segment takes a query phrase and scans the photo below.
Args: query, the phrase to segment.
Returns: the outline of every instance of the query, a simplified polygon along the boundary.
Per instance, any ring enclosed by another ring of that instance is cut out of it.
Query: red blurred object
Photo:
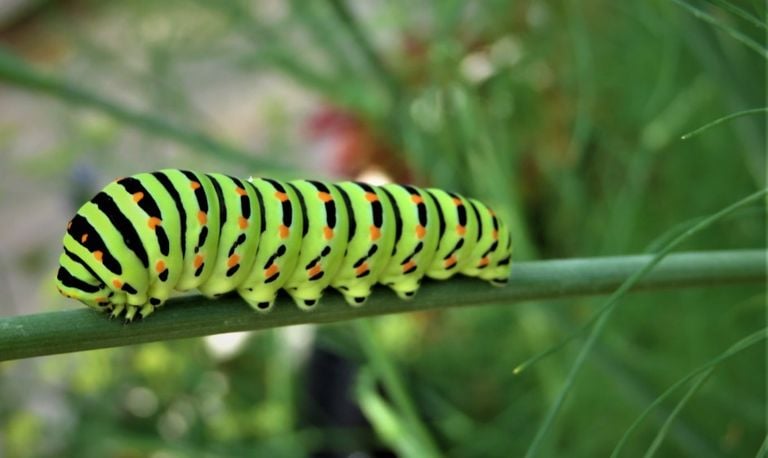
[[[315,156],[320,158],[322,162],[321,167],[330,173],[341,178],[353,178],[370,169],[380,169],[394,181],[405,183],[413,182],[413,174],[397,152],[371,129],[361,118],[352,113],[331,105],[324,105],[308,119],[307,126],[307,136],[315,142]]]

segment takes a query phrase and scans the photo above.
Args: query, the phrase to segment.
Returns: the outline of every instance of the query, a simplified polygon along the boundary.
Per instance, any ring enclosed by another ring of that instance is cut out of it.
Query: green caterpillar
[[[230,176],[171,169],[135,175],[114,181],[79,209],[67,226],[57,278],[58,290],[65,296],[79,300],[90,307],[132,320],[137,312],[145,318],[168,299],[173,290],[184,291],[196,288],[210,298],[235,290],[257,311],[269,311],[280,289],[285,289],[301,309],[313,309],[328,286],[338,289],[350,305],[362,305],[376,283],[386,284],[405,300],[414,296],[424,276],[442,280],[458,273],[487,280],[498,286],[508,281],[511,256],[511,238],[502,220],[481,203],[446,191],[393,184],[374,186],[357,182],[327,183],[305,180],[285,182],[256,177],[245,181]]]

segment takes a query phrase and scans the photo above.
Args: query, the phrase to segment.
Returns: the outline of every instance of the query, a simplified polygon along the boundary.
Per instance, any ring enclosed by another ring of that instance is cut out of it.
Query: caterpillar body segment
[[[212,298],[234,290],[242,283],[250,271],[260,240],[259,232],[262,215],[258,212],[253,212],[254,204],[258,199],[256,190],[239,179],[219,174],[208,174],[213,186],[216,212],[208,216],[209,224],[219,224],[219,237],[217,249],[204,258],[202,262],[209,262],[211,271],[203,283],[197,287],[205,295]]]
[[[346,251],[346,255],[330,286],[340,291],[348,303],[354,306],[362,305],[370,294],[371,288],[381,276],[390,261],[390,257],[395,241],[395,221],[394,208],[383,201],[386,197],[382,189],[363,183],[346,182],[335,185],[341,192],[347,211],[348,229]]]
[[[298,262],[284,287],[301,309],[312,309],[319,301],[323,291],[331,282],[343,260],[348,228],[347,213],[342,201],[341,195],[337,187],[316,181],[298,180],[287,184],[292,187],[300,202],[304,203],[304,213],[302,238],[298,255]]]
[[[149,315],[176,291],[196,289],[211,298],[236,290],[253,309],[262,312],[270,310],[280,289],[285,290],[302,310],[314,309],[327,287],[337,289],[351,306],[363,305],[376,282],[387,285],[402,299],[413,298],[424,276],[441,280],[459,274],[478,277],[500,286],[508,281],[512,244],[505,223],[481,202],[444,191],[394,184],[376,186],[354,182],[331,183],[307,180],[285,182],[266,178],[243,179],[222,175],[171,169],[125,177],[109,184],[90,201],[84,204],[68,224],[56,282],[61,293],[99,310],[111,310],[114,316],[124,313],[127,319]]]
[[[303,225],[302,220],[303,211],[294,187],[274,180],[264,179],[252,179],[247,183],[256,190],[258,198],[256,211],[263,215],[269,215],[260,219],[258,248],[248,276],[238,287],[238,293],[257,311],[265,312],[271,309],[278,291],[287,283],[299,260],[299,254],[301,247]]]
[[[389,199],[391,204],[397,213],[395,217],[396,228],[395,233],[395,241],[390,260],[379,282],[389,286],[401,299],[408,299],[414,296],[422,278],[430,265],[438,242],[438,222],[436,206],[428,203],[426,191],[411,186],[392,184],[388,184],[381,187]]]
[[[470,255],[474,249],[479,231],[477,221],[470,218],[468,211],[468,205],[465,199],[461,196],[438,189],[428,189],[427,193],[438,209],[439,223],[439,243],[427,273],[429,277],[441,280],[449,278],[467,266],[471,259]]]

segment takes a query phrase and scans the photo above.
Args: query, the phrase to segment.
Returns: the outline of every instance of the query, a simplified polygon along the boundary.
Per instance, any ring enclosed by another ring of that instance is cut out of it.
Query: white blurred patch
[[[552,69],[544,62],[540,61],[533,64],[528,68],[524,76],[538,91],[544,91],[550,88],[554,84],[555,78]]]
[[[204,342],[207,349],[213,358],[219,360],[223,360],[228,359],[236,355],[241,350],[250,334],[249,332],[236,332],[232,333],[221,334],[208,336],[204,338]]]
[[[158,407],[158,399],[154,392],[145,387],[133,387],[127,393],[124,401],[126,410],[127,410],[136,417],[146,418],[154,414]]]
[[[373,185],[382,185],[392,183],[392,178],[382,170],[376,167],[369,167],[362,171],[354,180],[367,183]]]
[[[167,18],[156,15],[147,15],[147,17],[143,17],[139,22],[139,29],[142,37],[148,45],[156,44],[160,44],[169,40],[172,33],[172,23]]]
[[[469,81],[476,84],[480,83],[492,76],[495,71],[494,67],[487,53],[478,51],[469,54],[464,57],[461,62],[460,67],[462,75]]]
[[[526,20],[532,28],[540,28],[544,26],[549,22],[550,16],[549,7],[543,2],[532,2],[530,5],[526,13]]]
[[[148,456],[151,458],[176,458],[179,456],[178,455],[171,451],[161,450],[160,450],[152,452],[153,453]]]
[[[285,353],[289,354],[292,360],[297,363],[303,362],[307,357],[315,338],[316,330],[315,325],[300,325],[296,326],[292,326],[280,329],[278,334],[280,339],[284,345],[286,350]]]
[[[174,410],[170,410],[163,415],[162,415],[158,421],[157,427],[162,438],[168,441],[177,440],[183,436],[188,431],[189,425],[187,421],[180,412]]]
[[[200,402],[198,406],[201,417],[211,417],[222,413],[226,408],[222,398],[229,392],[229,382],[226,374],[218,371],[209,371],[202,374],[196,388],[196,395]]]
[[[423,129],[430,132],[440,132],[443,128],[445,113],[443,99],[441,92],[435,89],[428,89],[423,91],[414,99],[409,108],[411,118]]]
[[[523,55],[522,46],[519,40],[514,35],[506,35],[492,44],[489,52],[490,58],[495,65],[502,66],[512,66],[519,62]]]
[[[74,406],[69,405],[65,399],[58,393],[44,389],[39,389],[34,392],[34,397],[26,401],[26,415],[37,420],[43,428],[46,435],[38,450],[43,454],[47,453],[55,455],[55,450],[61,450],[65,445],[77,427],[77,420],[74,413]]]
[[[364,451],[354,451],[347,457],[350,458],[370,458],[371,456],[370,454]]]
[[[253,14],[265,23],[274,23],[282,21],[286,19],[289,13],[289,3],[279,0],[261,0],[263,1],[253,2]]]
[[[182,400],[173,403],[159,419],[157,425],[158,431],[163,438],[168,441],[179,439],[187,433],[191,424],[195,421],[195,409],[188,401]]]

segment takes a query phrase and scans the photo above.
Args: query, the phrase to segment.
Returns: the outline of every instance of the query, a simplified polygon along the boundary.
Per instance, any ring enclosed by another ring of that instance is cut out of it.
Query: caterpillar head
[[[113,294],[90,272],[81,264],[72,259],[71,254],[65,251],[60,258],[59,267],[56,279],[58,291],[66,297],[78,300],[87,306],[102,311],[106,310],[110,305],[110,296]]]

